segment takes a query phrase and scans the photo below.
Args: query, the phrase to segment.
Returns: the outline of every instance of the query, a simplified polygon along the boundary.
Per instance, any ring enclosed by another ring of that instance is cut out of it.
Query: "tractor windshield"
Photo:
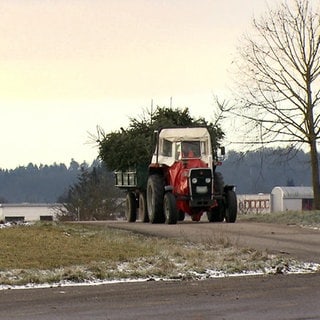
[[[180,141],[182,142],[177,142],[177,159],[180,158],[197,158],[201,157],[200,142],[201,141]]]
[[[191,158],[200,157],[200,142],[198,141],[183,141],[182,144],[182,157],[187,158]]]

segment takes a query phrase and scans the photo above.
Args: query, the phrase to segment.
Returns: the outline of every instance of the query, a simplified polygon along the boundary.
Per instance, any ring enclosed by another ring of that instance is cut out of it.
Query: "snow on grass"
[[[290,263],[280,261],[278,265],[268,266],[264,268],[255,270],[244,270],[240,272],[229,272],[221,270],[209,269],[203,270],[202,272],[193,270],[184,270],[184,267],[177,262],[175,272],[161,276],[152,273],[152,267],[148,270],[143,269],[144,262],[142,261],[135,266],[138,269],[134,269],[132,265],[128,263],[122,263],[118,265],[114,276],[109,275],[110,278],[100,279],[95,276],[92,271],[80,266],[76,267],[79,276],[77,278],[74,274],[69,278],[64,276],[69,272],[63,268],[55,270],[13,270],[0,272],[0,278],[12,279],[14,284],[6,284],[0,285],[0,290],[15,289],[24,289],[47,288],[71,286],[88,286],[129,282],[160,281],[206,280],[207,279],[233,277],[284,274],[302,274],[320,272],[320,264],[291,260]],[[62,280],[50,282],[35,281],[32,279],[41,279],[41,277],[48,279],[60,278]],[[25,282],[25,277],[29,277],[30,282],[19,286],[19,277],[22,282]],[[123,277],[116,276],[117,272],[123,273]],[[142,269],[144,273],[139,273],[138,268]]]

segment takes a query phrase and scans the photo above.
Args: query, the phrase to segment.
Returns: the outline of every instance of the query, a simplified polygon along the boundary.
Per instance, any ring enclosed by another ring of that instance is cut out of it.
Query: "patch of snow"
[[[11,224],[9,223],[0,223],[0,229],[2,229],[6,228],[11,227]]]
[[[309,229],[313,230],[320,231],[320,226],[310,225],[303,225],[300,227]]]
[[[29,222],[19,221],[13,221],[15,222],[10,222],[0,223],[0,229],[1,229],[17,226],[17,225],[20,226],[29,226],[33,224]]]
[[[266,275],[271,274],[301,274],[314,273],[320,271],[320,264],[316,263],[308,262],[301,263],[297,262],[290,265],[281,264],[273,267],[267,268],[265,270],[247,271],[236,273],[229,273],[217,270],[206,270],[202,273],[194,271],[189,271],[186,273],[179,273],[178,276],[172,277],[154,277],[152,276],[144,278],[134,278],[103,280],[96,279],[86,280],[81,282],[63,281],[56,283],[50,283],[36,284],[30,283],[22,286],[16,285],[0,285],[0,290],[19,289],[32,289],[51,288],[77,286],[91,286],[122,283],[154,281],[181,281],[184,279],[201,280],[217,278],[252,276]]]
[[[144,282],[149,280],[147,279],[129,279],[107,280],[100,280],[96,280],[86,281],[80,282],[64,281],[57,283],[32,284],[32,283],[20,286],[2,285],[0,285],[0,290],[19,289],[38,289],[49,288],[66,287],[87,286],[92,286],[108,284],[113,284],[129,282]]]

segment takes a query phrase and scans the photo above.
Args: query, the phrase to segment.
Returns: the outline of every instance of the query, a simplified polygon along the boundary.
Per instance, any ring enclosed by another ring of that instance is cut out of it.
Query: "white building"
[[[7,221],[50,221],[55,220],[57,211],[62,207],[62,204],[40,204],[28,203],[16,204],[0,203],[0,221],[4,222]]]
[[[272,204],[271,208],[272,212],[279,212],[293,210],[293,211],[310,210],[312,209],[313,197],[313,191],[312,187],[296,187],[278,186],[273,188],[271,194]]]

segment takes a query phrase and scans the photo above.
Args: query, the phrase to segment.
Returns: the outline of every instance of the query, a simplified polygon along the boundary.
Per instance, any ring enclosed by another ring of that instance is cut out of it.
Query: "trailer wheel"
[[[236,193],[232,190],[227,190],[226,193],[226,216],[225,218],[227,223],[233,223],[236,221],[237,215],[237,202]]]
[[[144,191],[143,191],[139,193],[139,219],[143,222],[149,222],[148,210],[147,209],[146,195]]]
[[[167,192],[164,196],[164,205],[163,203],[164,208],[165,222],[168,224],[176,224],[178,219],[178,212],[176,206],[176,201],[175,197],[171,192]]]
[[[137,211],[136,200],[135,194],[132,192],[128,192],[126,196],[126,210],[125,214],[128,222],[135,222],[137,217],[136,212]]]
[[[207,217],[209,222],[223,222],[223,221],[225,217],[225,206],[222,200],[217,200],[218,204],[218,206],[212,208],[208,211],[207,212]]]
[[[147,208],[149,217],[149,221],[152,223],[163,223],[165,222],[165,218],[163,210],[164,185],[164,182],[162,176],[155,174],[150,176],[149,176],[147,184]]]

